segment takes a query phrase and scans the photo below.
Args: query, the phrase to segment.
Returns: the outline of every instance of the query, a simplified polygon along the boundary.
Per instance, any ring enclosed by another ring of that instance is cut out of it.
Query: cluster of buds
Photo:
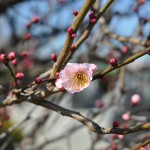
[[[76,36],[76,34],[72,27],[68,27],[67,29],[67,33],[71,36],[70,37],[74,39]]]
[[[90,23],[96,23],[97,19],[93,11],[91,11],[89,15]]]
[[[5,63],[3,64],[7,64],[10,60],[11,62],[14,61],[16,58],[16,53],[14,52],[10,52],[8,55],[4,53],[1,53],[0,56],[0,62]]]
[[[34,16],[34,18],[33,16],[28,24],[26,24],[26,29],[29,30],[30,29],[32,24],[36,24],[39,23],[40,19],[38,16]]]
[[[33,16],[35,17],[31,18],[30,22],[26,24],[26,29],[29,30],[30,29],[32,24],[36,24],[39,23],[40,19],[38,16]],[[28,31],[24,36],[23,39],[26,40],[30,40],[32,36],[31,35]]]

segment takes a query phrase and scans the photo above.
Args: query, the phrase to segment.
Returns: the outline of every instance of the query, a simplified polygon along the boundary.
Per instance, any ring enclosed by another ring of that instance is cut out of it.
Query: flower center
[[[75,78],[76,79],[74,79],[77,86],[79,87],[84,86],[88,83],[88,79],[87,75],[81,72],[77,72],[79,73],[76,73]]]

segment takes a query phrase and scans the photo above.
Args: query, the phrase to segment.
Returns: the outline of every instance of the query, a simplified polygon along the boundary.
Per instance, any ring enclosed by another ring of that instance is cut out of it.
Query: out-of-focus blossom
[[[93,73],[95,73],[97,69],[97,66],[94,64],[82,63],[84,64],[72,63],[68,63],[62,71],[60,71],[59,77],[61,78],[57,79],[55,83],[58,88],[60,88],[61,86],[65,88],[68,92],[74,93],[75,92],[79,92],[81,91],[90,85],[92,78]],[[58,86],[59,84],[59,87]]]
[[[126,121],[129,121],[131,117],[130,114],[131,113],[125,113],[122,115],[122,119]]]
[[[134,94],[133,96],[132,94],[131,100],[131,104],[134,105],[138,105],[139,104],[141,100],[141,96],[138,94]]]
[[[121,140],[124,139],[124,135],[116,135],[119,137],[117,138]]]

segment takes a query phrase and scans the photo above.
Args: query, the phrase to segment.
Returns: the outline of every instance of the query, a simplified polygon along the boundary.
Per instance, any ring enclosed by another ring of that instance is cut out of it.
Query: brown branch
[[[68,34],[65,41],[64,46],[56,62],[53,66],[52,72],[50,77],[54,77],[57,71],[59,71],[63,65],[63,63],[67,56],[70,50],[71,45],[73,41],[73,40],[70,36],[69,34]],[[89,10],[92,6],[95,1],[96,0],[86,0],[86,1],[83,6],[79,12],[79,13],[76,17],[71,27],[72,27],[75,32],[77,32],[78,29]]]
[[[104,70],[102,72],[95,75],[94,74],[93,80],[98,79],[96,78],[101,78],[102,76],[107,74],[108,73],[109,73],[114,70],[121,67],[133,62],[134,61],[139,58],[145,55],[150,51],[150,47],[149,47],[145,50],[143,50],[139,52],[132,56],[131,56],[121,63],[120,63],[116,66],[112,67],[114,66],[110,66]]]
[[[44,100],[43,101],[36,103],[33,101],[29,101],[34,104],[39,105],[52,110],[64,116],[70,117],[80,122],[86,126],[87,128],[96,133],[101,134],[123,134],[121,135],[130,134],[136,132],[138,132],[144,130],[149,130],[150,128],[150,122],[143,123],[139,125],[130,127],[128,128],[123,128],[125,129],[119,128],[105,128],[101,127],[96,123],[89,119],[85,117],[81,114],[78,112],[67,109],[66,109],[55,104],[51,102]]]
[[[8,69],[10,71],[11,75],[13,78],[15,82],[15,86],[18,87],[17,82],[17,80],[13,71],[9,64],[10,63],[6,63],[5,65]]]
[[[146,145],[150,144],[150,139],[149,139],[144,142],[140,144],[136,147],[131,149],[132,150],[138,150],[142,147],[146,146]]]
[[[30,101],[32,100],[34,102],[38,102],[55,93],[60,92],[58,88],[56,87],[55,86],[55,85],[49,87],[51,88],[47,89],[46,84],[44,88],[43,86],[43,90],[36,92],[38,91],[32,91],[32,92],[27,90],[27,91],[25,91],[21,92],[23,91],[17,90],[19,91],[15,90],[14,91],[14,95],[13,93],[11,98],[9,95],[8,98],[5,99],[0,106],[1,107],[2,107],[15,104],[15,103],[19,103],[25,101]],[[138,58],[143,56],[148,53],[149,53],[150,49],[150,47],[145,50],[141,51],[134,55],[130,57],[121,63],[114,67],[111,66],[107,68],[103,71],[95,75],[94,74],[93,80],[100,78],[104,75],[111,72],[112,71],[123,66],[128,64],[132,62]],[[19,96],[15,95],[15,94],[16,92],[18,95]],[[30,93],[28,95],[28,91]],[[23,92],[27,92],[27,93],[26,93]]]
[[[44,100],[38,103],[36,103],[32,101],[29,102],[36,104],[37,105],[39,105],[52,110],[55,111],[60,114],[64,116],[67,116],[72,118],[80,122],[88,127],[91,131],[100,133],[101,135],[102,133],[101,127],[94,122],[87,118],[82,115],[78,112],[67,109],[66,109],[55,104],[51,102]]]
[[[75,46],[77,48],[87,39],[89,35],[95,24],[89,23],[86,29],[78,40],[76,41]],[[105,13],[115,0],[108,0],[105,5],[101,8],[97,15],[97,22],[99,18]]]
[[[146,47],[150,46],[150,40],[143,40],[135,38],[121,36],[114,33],[109,32],[109,30],[107,29],[105,29],[104,34],[110,38],[115,39],[121,42],[128,42],[135,45],[141,45]],[[104,28],[106,28],[105,26]]]
[[[86,29],[82,34],[79,39],[75,42],[74,47],[75,45],[75,49],[77,49],[89,36],[89,35],[95,24],[89,22],[89,23]],[[115,0],[108,0],[106,3],[99,11],[96,18],[97,20],[97,22],[99,18],[105,13]],[[74,52],[70,51],[66,59],[65,60],[65,64],[69,61],[72,56]]]

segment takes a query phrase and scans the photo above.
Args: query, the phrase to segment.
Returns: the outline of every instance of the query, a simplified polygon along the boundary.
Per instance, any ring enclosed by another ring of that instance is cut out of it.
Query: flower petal
[[[56,84],[56,86],[60,88],[64,87],[67,91],[72,93],[76,92],[80,92],[81,91],[90,85],[90,83],[92,79],[92,74],[97,71],[97,66],[94,64],[82,63],[84,64],[72,63],[68,63],[62,71],[60,71],[59,77],[61,78],[57,80],[55,84]]]

